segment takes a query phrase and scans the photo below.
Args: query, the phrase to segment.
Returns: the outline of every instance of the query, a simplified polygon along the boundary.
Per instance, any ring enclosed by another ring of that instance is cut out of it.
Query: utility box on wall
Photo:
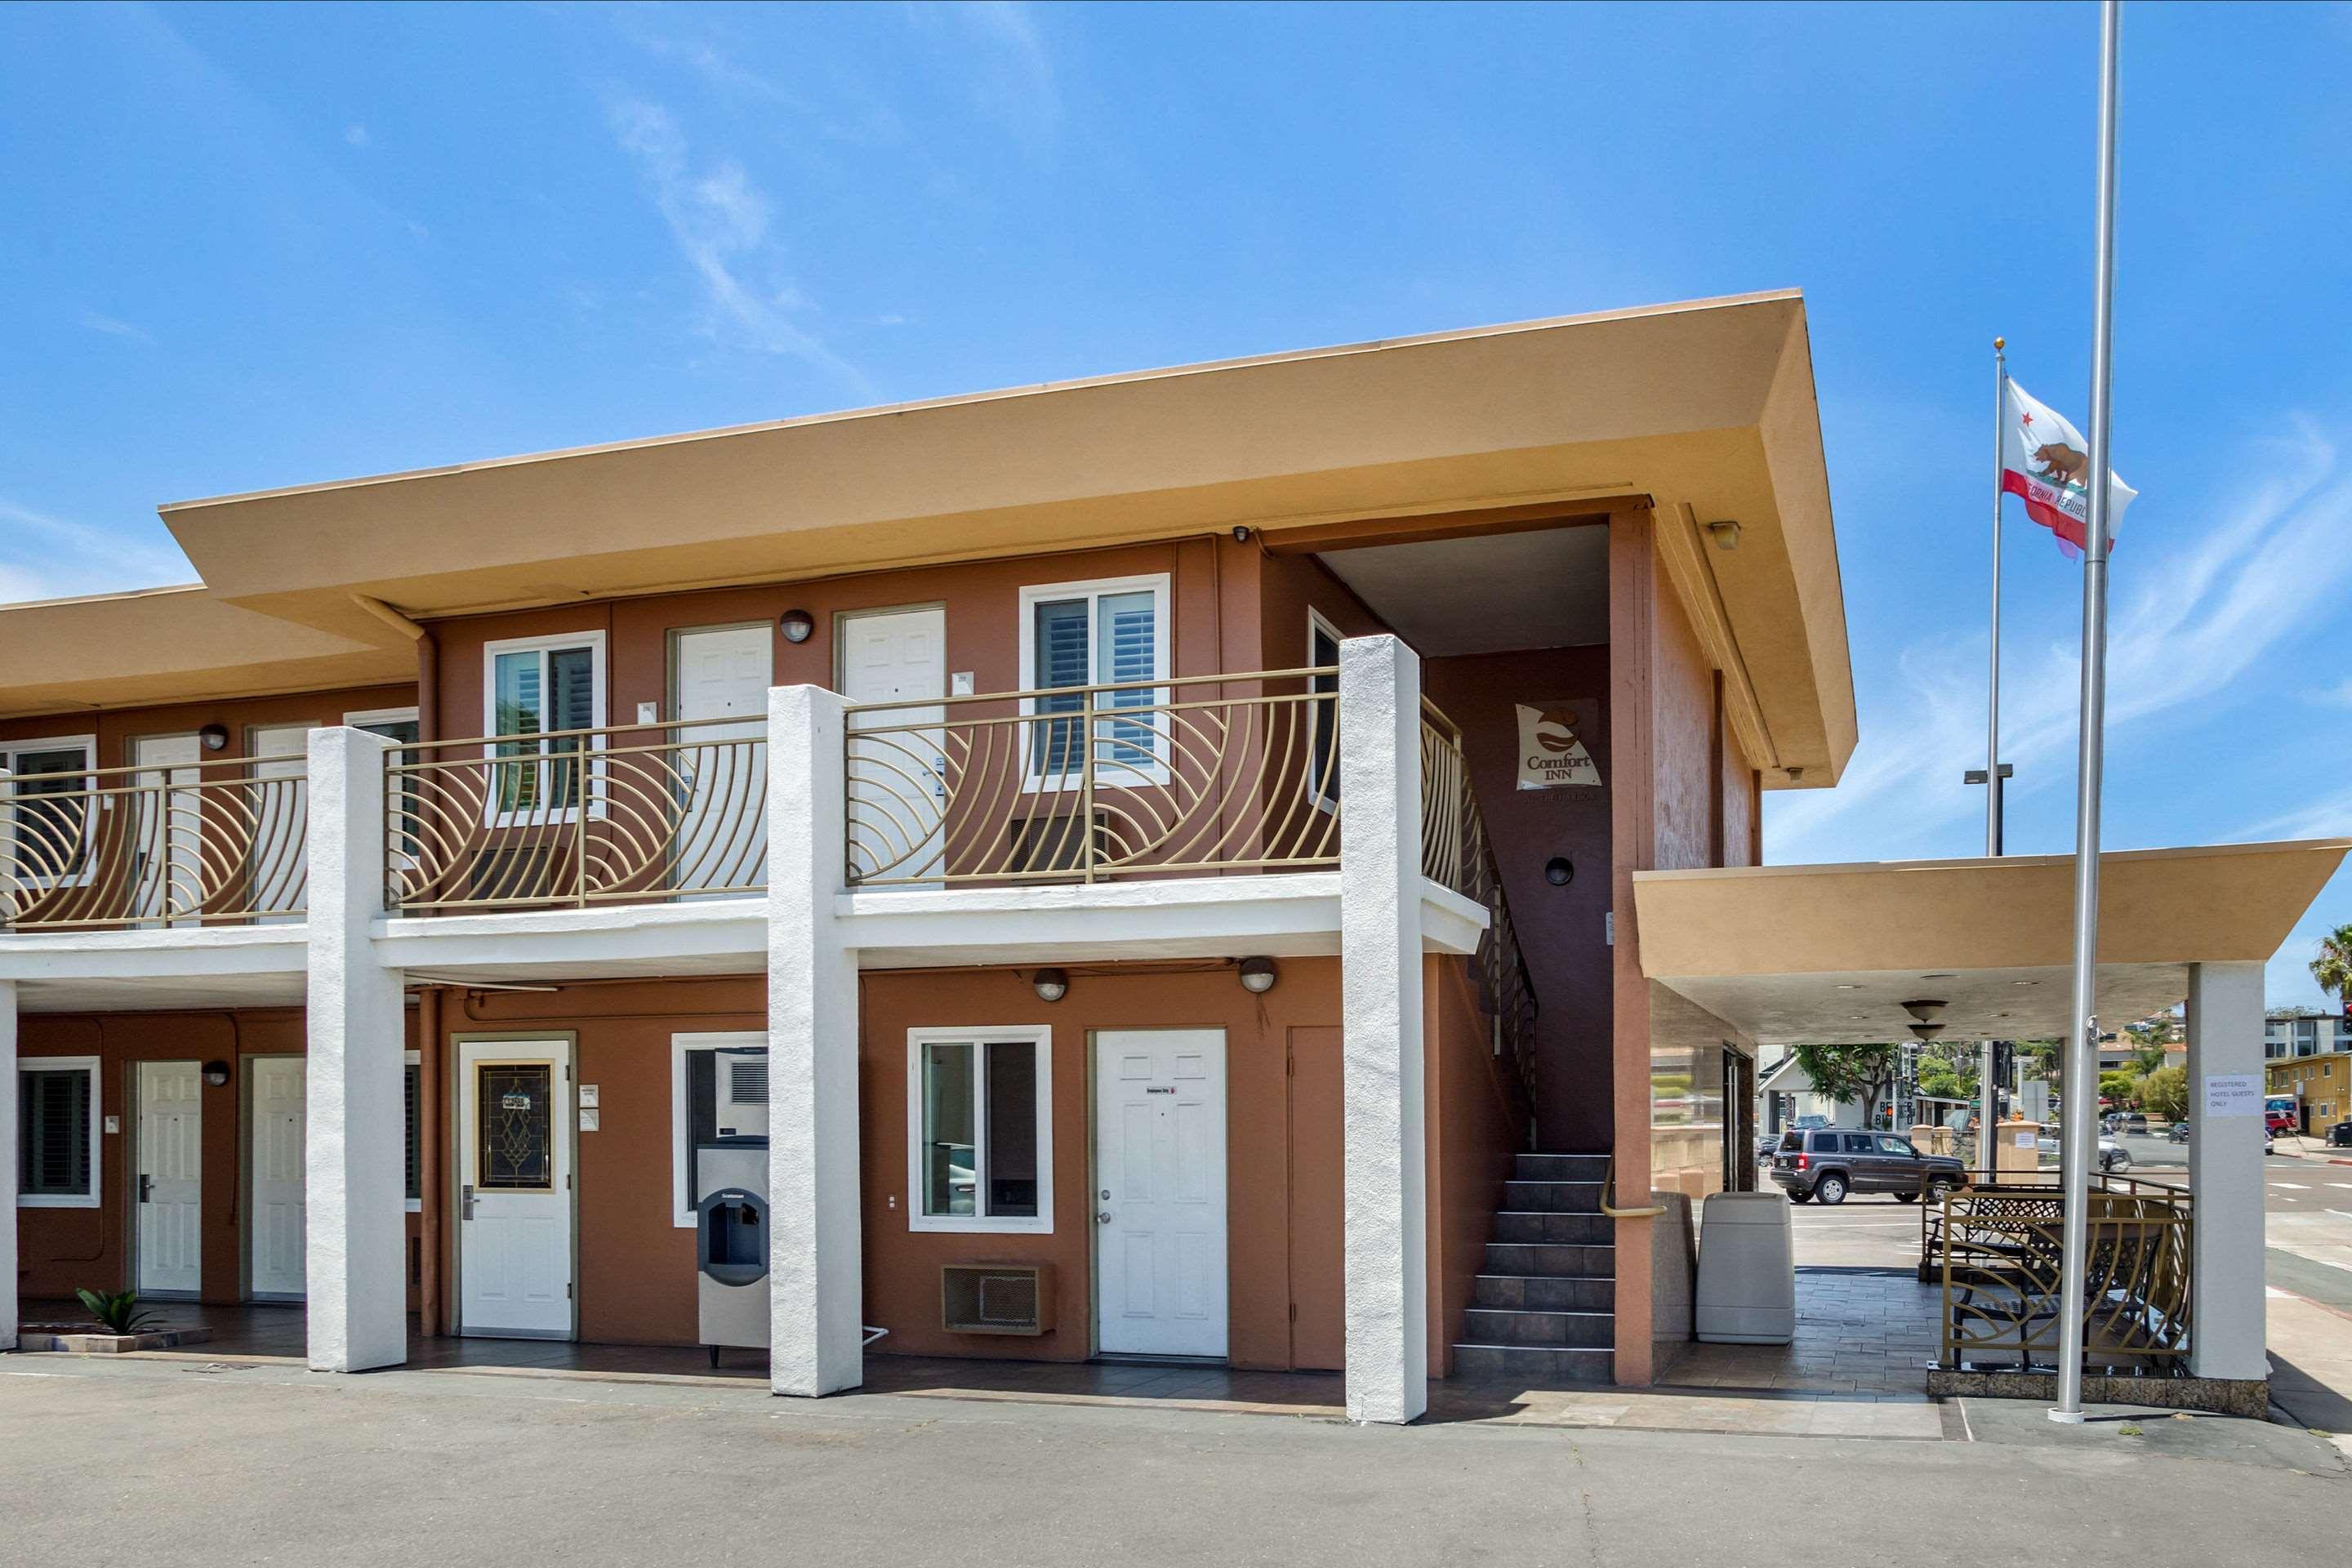
[[[1052,1264],[979,1265],[959,1264],[942,1268],[942,1327],[954,1333],[1036,1336],[1053,1329],[1054,1272]]]

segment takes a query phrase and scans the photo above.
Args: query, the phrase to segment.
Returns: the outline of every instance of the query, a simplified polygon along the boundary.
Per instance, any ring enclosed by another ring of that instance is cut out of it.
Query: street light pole
[[[2004,430],[2007,403],[2004,338],[1996,337],[1996,387],[1990,564],[1990,596],[1987,763],[1982,779],[1987,788],[1986,857],[1998,858],[2003,852],[2004,824],[2003,770],[2000,759],[2000,612]],[[1993,1129],[1997,1101],[1993,1084],[1995,1044],[1990,1039],[1980,1042],[1978,1157],[1980,1182],[1990,1185],[1995,1179],[1997,1156]]]

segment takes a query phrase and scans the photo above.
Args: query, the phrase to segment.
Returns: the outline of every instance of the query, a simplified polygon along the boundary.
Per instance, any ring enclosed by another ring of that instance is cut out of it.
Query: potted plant
[[[146,1331],[160,1321],[155,1313],[141,1306],[134,1289],[110,1294],[78,1288],[75,1294],[105,1332],[121,1337],[135,1336]]]

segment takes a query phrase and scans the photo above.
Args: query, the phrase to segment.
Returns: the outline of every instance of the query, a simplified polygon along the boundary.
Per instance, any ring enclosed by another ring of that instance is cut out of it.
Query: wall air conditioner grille
[[[769,1100],[768,1063],[764,1054],[730,1058],[728,1062],[730,1099],[736,1105],[766,1105]]]
[[[946,1265],[942,1270],[942,1326],[949,1332],[973,1334],[1039,1335],[1050,1331],[1053,1299],[1051,1265]]]

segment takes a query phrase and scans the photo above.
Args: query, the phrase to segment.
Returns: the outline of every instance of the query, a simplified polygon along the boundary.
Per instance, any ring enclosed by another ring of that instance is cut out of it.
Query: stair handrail
[[[1472,959],[1477,973],[1481,1006],[1493,1023],[1496,1055],[1508,1048],[1524,1092],[1534,1097],[1535,1027],[1539,1003],[1510,911],[1500,868],[1488,839],[1462,748],[1462,731],[1426,696],[1422,700],[1423,805],[1423,868],[1425,875],[1486,907],[1489,918]]]
[[[1600,1203],[1601,1211],[1605,1216],[1616,1219],[1651,1218],[1660,1216],[1667,1213],[1667,1205],[1658,1205],[1622,1209],[1614,1206],[1611,1201],[1611,1194],[1613,1191],[1613,1173],[1615,1157],[1612,1152],[1605,1167]]]

